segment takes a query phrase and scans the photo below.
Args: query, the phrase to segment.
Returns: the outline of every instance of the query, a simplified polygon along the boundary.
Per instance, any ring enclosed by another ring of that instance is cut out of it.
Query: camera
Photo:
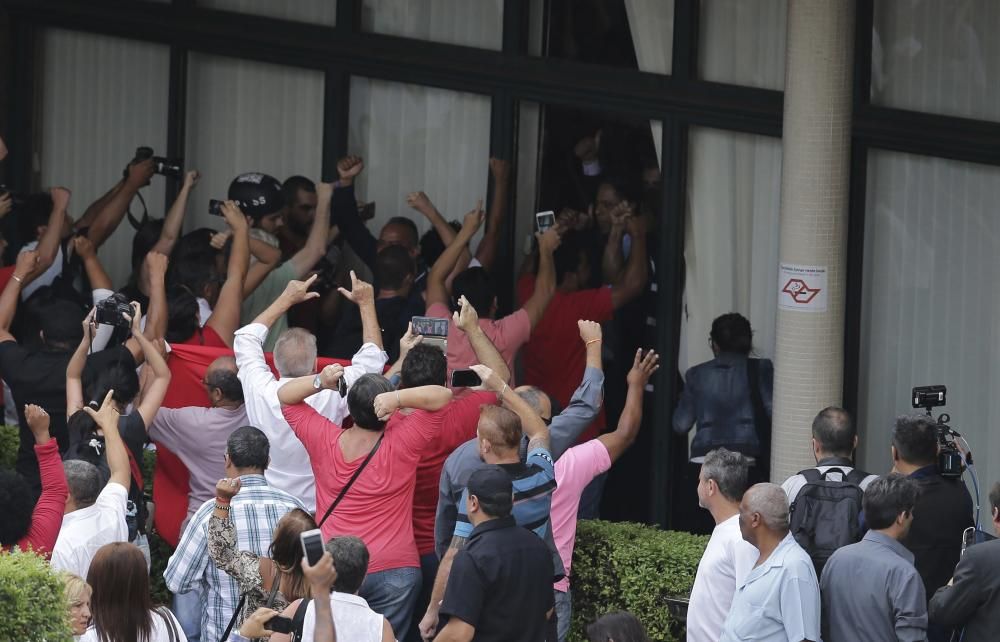
[[[95,305],[95,319],[96,323],[129,329],[131,327],[131,323],[129,319],[134,314],[134,310],[124,295],[120,293],[115,293]],[[122,316],[127,314],[129,318]]]
[[[154,168],[154,173],[165,176],[169,176],[179,180],[183,178],[183,159],[179,158],[170,158],[155,156],[152,147],[141,146],[136,149],[135,156],[123,172],[123,176],[127,178],[128,172],[128,168],[137,163],[150,159],[152,159]]]
[[[964,463],[964,459],[956,443],[956,438],[961,436],[949,426],[950,415],[943,413],[936,419],[936,433],[939,446],[938,465],[939,474],[944,478],[955,479],[962,477]],[[913,387],[911,395],[913,408],[924,408],[928,417],[933,417],[930,409],[946,405],[947,388],[943,385]]]

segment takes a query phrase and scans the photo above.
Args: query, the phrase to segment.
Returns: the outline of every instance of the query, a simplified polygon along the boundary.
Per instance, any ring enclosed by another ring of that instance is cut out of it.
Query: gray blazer
[[[955,569],[952,586],[943,586],[935,592],[928,605],[928,615],[931,623],[944,627],[966,627],[963,642],[995,642],[1000,634],[1000,540],[994,540],[968,547]]]

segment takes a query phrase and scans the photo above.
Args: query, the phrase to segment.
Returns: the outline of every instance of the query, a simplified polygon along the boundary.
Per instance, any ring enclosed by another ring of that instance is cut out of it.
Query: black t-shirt
[[[50,434],[57,439],[60,452],[64,454],[70,445],[66,424],[66,369],[72,354],[71,350],[31,349],[20,346],[15,340],[0,342],[0,375],[11,389],[19,420],[20,438],[16,467],[17,471],[34,487],[37,493],[40,489],[40,475],[34,449],[34,439],[24,417],[24,405],[35,404],[47,411],[50,417]],[[100,372],[116,363],[121,363],[124,367],[136,368],[135,361],[128,349],[123,346],[115,346],[88,356],[83,375],[84,384]]]
[[[512,516],[480,523],[473,531],[465,548],[455,555],[440,613],[452,617],[456,617],[476,628],[473,641],[478,642],[518,640],[524,642],[544,642],[547,629],[546,613],[554,606],[552,583],[554,572],[552,557],[544,541],[532,532],[516,525]]]
[[[71,435],[73,444],[65,454],[64,460],[77,459],[87,461],[95,465],[101,473],[102,485],[106,485],[110,477],[110,469],[107,461],[105,437],[94,432],[86,435]],[[130,413],[119,417],[118,428],[123,441],[128,449],[132,459],[136,462],[141,475],[144,448],[147,441],[147,428],[141,415],[136,409]],[[139,485],[133,473],[129,491],[128,498],[136,504],[139,532],[145,532],[144,526],[148,512],[144,497],[144,491]]]

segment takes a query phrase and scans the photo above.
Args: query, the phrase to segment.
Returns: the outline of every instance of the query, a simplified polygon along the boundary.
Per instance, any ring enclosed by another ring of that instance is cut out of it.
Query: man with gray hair
[[[94,464],[80,460],[70,460],[63,463],[69,490],[62,526],[52,551],[51,566],[57,570],[70,572],[83,578],[87,577],[90,563],[99,548],[110,543],[128,541],[128,528],[126,522],[126,507],[131,479],[131,470],[126,447],[118,430],[104,430],[106,457],[110,471],[110,478],[102,491],[100,472]],[[102,409],[108,408],[113,404],[112,397],[113,391],[108,391]]]
[[[896,472],[877,479],[869,485],[864,495],[863,506],[870,529],[860,542],[842,547],[832,554],[824,567],[821,578],[822,606],[822,633],[825,642],[853,642],[860,639],[869,642],[922,642],[927,639],[927,604],[922,580],[914,566],[914,555],[899,542],[909,532],[919,491],[918,483]]]
[[[744,582],[758,557],[758,550],[742,538],[739,525],[740,502],[747,488],[749,461],[742,453],[720,448],[707,453],[701,466],[697,491],[700,506],[710,512],[716,524],[699,564],[689,603],[686,628],[688,642],[716,642],[721,635],[723,622],[730,609],[736,589]]]
[[[720,638],[720,642],[752,641],[765,642],[818,642],[820,638],[820,592],[812,560],[789,533],[789,509],[786,495],[779,485],[767,483],[753,485],[744,495],[739,509],[739,525],[743,538],[760,551],[755,565],[736,592]]]
[[[260,428],[268,437],[271,447],[271,463],[266,473],[268,483],[299,499],[312,514],[316,512],[315,482],[309,455],[284,418],[277,396],[278,389],[292,378],[316,374],[315,386],[319,388],[316,366],[317,349],[315,336],[300,328],[291,328],[282,333],[274,347],[274,362],[280,378],[276,379],[265,360],[263,347],[271,326],[294,305],[318,297],[318,293],[308,291],[316,275],[305,281],[290,280],[283,293],[251,323],[235,332],[234,347],[239,379],[243,386],[248,422]],[[343,295],[358,305],[363,323],[364,343],[344,370],[343,380],[348,388],[365,373],[382,373],[387,359],[381,340],[381,333],[375,311],[372,288],[352,274],[353,291],[339,289]],[[348,413],[346,397],[337,390],[321,390],[306,400],[317,412],[340,426]]]

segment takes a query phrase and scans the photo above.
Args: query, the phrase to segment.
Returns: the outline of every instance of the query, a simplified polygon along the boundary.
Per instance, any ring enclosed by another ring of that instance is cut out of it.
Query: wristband
[[[597,342],[601,342],[603,340],[600,338],[594,338],[596,339],[592,339],[585,342],[585,345],[588,346],[592,344]]]
[[[506,392],[508,388],[508,384],[505,382],[501,390],[497,395],[497,400],[502,400],[504,393]]]
[[[228,505],[231,503],[231,499],[222,497],[217,495],[215,499],[216,503],[220,503]]]
[[[398,408],[402,408],[402,406],[398,389],[396,389],[395,392],[396,399]]]
[[[15,273],[11,278],[20,284],[23,284],[23,278],[19,277]]]

